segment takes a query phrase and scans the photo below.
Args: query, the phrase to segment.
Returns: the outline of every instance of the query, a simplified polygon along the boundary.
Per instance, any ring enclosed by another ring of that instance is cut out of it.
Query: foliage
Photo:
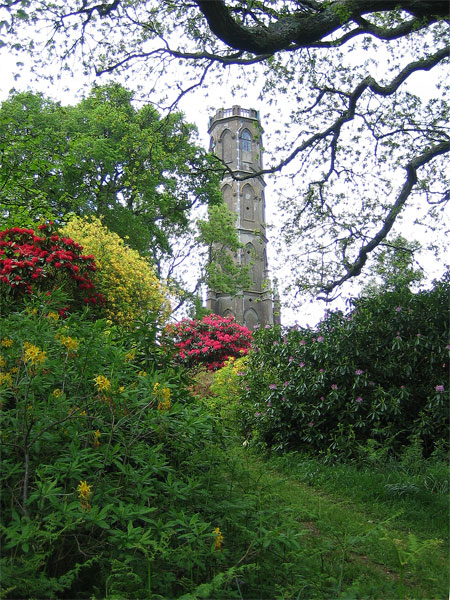
[[[24,296],[29,295],[36,289],[49,292],[59,287],[64,288],[72,293],[74,298],[70,306],[58,306],[58,312],[61,316],[70,308],[75,309],[80,307],[80,303],[103,306],[105,302],[104,296],[96,290],[91,278],[95,276],[96,264],[93,255],[82,254],[82,247],[71,238],[59,235],[52,222],[38,226],[38,235],[31,229],[16,227],[0,231],[0,297],[8,304],[20,301]]]
[[[155,323],[161,323],[167,318],[170,308],[167,298],[168,290],[158,279],[150,262],[136,251],[128,247],[118,235],[108,230],[99,219],[73,217],[62,230],[63,234],[74,237],[83,247],[86,251],[95,255],[96,259],[97,269],[93,276],[95,284],[107,300],[105,307],[108,318],[114,322],[123,325],[132,325],[133,321],[146,316],[150,317]]]
[[[244,380],[246,373],[247,355],[239,358],[231,357],[224,363],[223,367],[213,372],[200,371],[195,377],[195,384],[193,388],[194,393],[203,401],[211,412],[216,415],[234,431],[238,431],[238,419],[239,411],[238,404],[244,385]]]
[[[414,294],[405,288],[354,301],[351,314],[331,313],[315,330],[293,329],[283,331],[279,328],[266,329],[256,333],[253,350],[248,358],[247,384],[248,390],[244,395],[243,421],[246,436],[253,432],[258,440],[278,450],[301,449],[327,456],[360,456],[364,446],[374,444],[388,452],[398,453],[418,436],[422,440],[425,454],[429,454],[437,444],[448,442],[448,391],[444,386],[448,369],[448,308],[449,278],[445,277],[430,290]]]
[[[324,0],[250,2],[246,0],[202,0],[186,1],[135,0],[131,14],[122,0],[105,5],[89,0],[81,8],[75,0],[51,2],[32,0],[27,7],[9,2],[5,22],[10,49],[30,49],[39,74],[45,75],[45,65],[60,57],[68,69],[74,64],[97,74],[124,76],[145,82],[145,94],[164,99],[170,113],[178,99],[201,88],[206,97],[212,85],[226,87],[231,95],[246,88],[265,101],[265,129],[271,131],[264,168],[254,175],[282,171],[287,175],[276,194],[282,222],[276,237],[288,246],[279,263],[290,262],[289,284],[300,299],[303,293],[320,293],[329,300],[339,288],[366,270],[372,256],[398,236],[400,219],[409,212],[411,220],[430,227],[429,252],[438,252],[440,244],[435,242],[449,195],[445,157],[450,148],[448,133],[448,2],[444,0]],[[47,25],[51,32],[38,51],[34,30],[44,31]],[[33,27],[23,26],[28,17]]]
[[[191,369],[198,369],[204,367],[211,371],[221,368],[230,357],[239,357],[248,353],[252,342],[252,334],[249,329],[235,322],[233,317],[222,317],[218,315],[212,314],[204,317],[200,320],[193,320],[185,319],[177,323],[168,325],[166,329],[166,335],[169,340],[173,340],[176,351],[175,362]]]
[[[286,478],[244,447],[234,447],[217,419],[204,410],[205,404],[191,398],[183,369],[157,369],[142,351],[142,329],[120,330],[99,319],[93,322],[87,313],[60,318],[53,309],[52,296],[31,296],[27,308],[0,318],[0,382],[2,458],[0,506],[2,517],[2,598],[177,598],[181,599],[263,597],[292,598],[302,594],[313,600],[329,597],[400,598],[439,597],[446,584],[438,538],[444,538],[445,510],[436,511],[436,486],[425,488],[429,494],[416,510],[429,511],[429,530],[410,508],[410,496],[401,499],[404,516],[401,527],[396,527],[399,496],[390,491],[393,507],[379,514],[373,506],[360,511],[342,500],[357,487],[341,475],[340,493],[322,494],[295,479],[295,467],[319,470],[307,460],[295,460]],[[223,370],[206,374],[215,378],[224,402],[228,388],[231,400],[242,379],[231,360]],[[443,476],[420,460],[420,470],[428,484],[431,474],[438,485]],[[364,473],[366,498],[370,481],[385,474],[370,465]],[[322,481],[332,482],[336,467],[321,465]],[[388,490],[384,483],[397,483],[387,475],[375,491]],[[413,452],[404,457],[404,464],[414,465]],[[395,575],[401,572],[403,588],[401,596]],[[233,363],[248,362],[247,356]]]
[[[57,218],[68,212],[75,212],[78,216],[92,214],[104,217],[104,224],[122,237],[128,236],[128,244],[142,253],[151,255],[155,263],[170,253],[170,236],[180,235],[188,229],[190,211],[194,205],[221,202],[217,178],[210,166],[211,159],[195,142],[195,127],[185,122],[181,113],[174,113],[163,119],[149,103],[137,110],[133,104],[133,94],[117,83],[93,88],[88,96],[74,106],[63,106],[41,95],[29,92],[12,94],[0,107],[0,148],[2,152],[2,170],[0,177],[2,196],[0,207],[15,224],[32,223],[51,214]]]
[[[100,319],[93,323],[80,314],[61,321],[44,303],[39,302],[23,312],[11,313],[2,321],[0,398],[2,402],[2,559],[2,583],[4,596],[10,598],[41,597],[86,597],[86,589],[90,596],[139,598],[156,594],[172,597],[207,580],[217,561],[217,527],[223,525],[217,515],[201,515],[203,481],[214,465],[214,449],[219,433],[213,419],[199,406],[193,404],[184,386],[182,374],[174,370],[144,372],[134,358],[133,336],[121,338]]]

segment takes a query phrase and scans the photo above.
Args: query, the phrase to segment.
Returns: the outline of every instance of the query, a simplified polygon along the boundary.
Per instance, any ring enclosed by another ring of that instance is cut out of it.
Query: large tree
[[[160,276],[170,281],[171,290],[181,292],[176,307],[180,307],[189,298],[194,299],[203,282],[219,290],[226,289],[234,291],[248,281],[247,269],[240,268],[229,260],[230,253],[238,251],[239,245],[233,216],[222,202],[214,160],[196,142],[194,126],[187,124],[181,113],[171,113],[163,119],[149,103],[138,109],[132,104],[132,93],[120,85],[113,84],[92,89],[87,97],[74,106],[64,106],[40,94],[15,92],[0,106],[0,227],[34,225],[45,218],[64,223],[70,214],[101,217],[105,225],[125,239],[128,245],[151,258]],[[211,215],[210,222],[200,221],[195,209],[208,205]],[[185,278],[186,264],[197,267]]]
[[[40,94],[14,93],[0,107],[0,208],[8,211],[23,224],[47,216],[63,219],[68,211],[83,215],[94,214],[101,217],[108,226],[124,237],[128,236],[130,244],[143,252],[151,255],[155,263],[170,252],[170,237],[182,235],[188,228],[192,209],[197,205],[218,204],[221,200],[217,177],[213,172],[211,159],[196,142],[194,126],[185,122],[182,113],[173,113],[164,118],[148,103],[137,110],[132,102],[132,93],[118,84],[94,88],[87,97],[74,106],[62,106]]]
[[[94,68],[97,73],[128,74],[139,68],[146,68],[148,84],[166,82],[168,101],[231,71],[240,88],[261,84],[261,97],[274,103],[273,115],[279,119],[279,140],[271,139],[268,165],[261,173],[281,171],[293,180],[279,200],[284,220],[283,239],[288,245],[295,290],[312,290],[328,299],[346,282],[363,272],[374,255],[399,235],[399,221],[411,206],[418,209],[415,219],[435,226],[449,198],[449,183],[445,165],[449,144],[446,68],[448,64],[448,2],[444,0],[182,0],[114,0],[110,3],[99,3],[94,0],[30,0],[24,9],[16,0],[7,0],[8,22],[12,43],[25,45],[23,19],[49,24],[47,46],[52,58],[58,54],[66,63],[76,52],[86,69]],[[425,100],[411,92],[420,72],[424,76],[421,87],[431,92]]]

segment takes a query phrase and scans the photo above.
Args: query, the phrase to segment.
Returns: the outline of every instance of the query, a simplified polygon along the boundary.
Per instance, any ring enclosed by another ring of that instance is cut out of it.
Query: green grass
[[[225,533],[225,542],[242,545],[246,537],[247,550],[238,565],[249,565],[248,571],[242,575],[239,590],[215,597],[302,599],[420,599],[427,600],[445,598],[448,593],[448,504],[445,489],[445,473],[448,481],[448,471],[437,461],[427,469],[435,472],[435,484],[431,490],[424,484],[426,473],[409,476],[404,467],[392,465],[375,468],[327,464],[297,454],[266,460],[248,449],[236,447],[228,456],[228,463],[224,475],[231,512]],[[243,508],[247,502],[247,531]]]

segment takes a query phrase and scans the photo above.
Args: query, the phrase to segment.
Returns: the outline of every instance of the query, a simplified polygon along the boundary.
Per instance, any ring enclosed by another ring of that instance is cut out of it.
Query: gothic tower
[[[207,307],[213,312],[222,316],[234,315],[236,321],[252,328],[279,323],[279,307],[274,313],[274,303],[268,280],[267,245],[265,218],[264,180],[261,176],[239,181],[228,175],[222,180],[222,192],[224,201],[230,210],[235,213],[239,239],[243,247],[236,259],[242,263],[250,266],[251,284],[250,289],[241,291],[235,296],[217,293],[213,290],[208,290]],[[252,109],[248,110],[234,105],[232,109],[221,109],[210,119],[209,132],[211,139],[211,149],[236,175],[243,176],[254,173],[262,168],[261,136],[262,132],[258,112]]]

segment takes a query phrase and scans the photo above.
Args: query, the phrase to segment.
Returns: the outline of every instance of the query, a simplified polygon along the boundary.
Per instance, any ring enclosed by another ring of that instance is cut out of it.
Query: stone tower
[[[222,316],[234,316],[237,322],[242,323],[252,330],[257,326],[273,325],[280,322],[278,301],[276,312],[274,309],[274,301],[268,280],[267,245],[265,217],[264,179],[260,176],[238,182],[230,176],[225,176],[222,182],[222,193],[224,201],[230,210],[235,213],[239,239],[243,247],[235,260],[250,266],[250,272],[252,283],[250,289],[241,291],[235,296],[217,293],[213,290],[208,290],[207,307],[213,312]],[[238,176],[243,176],[257,172],[262,168],[261,136],[262,132],[258,112],[252,109],[248,110],[235,106],[230,109],[221,109],[210,119],[209,130],[212,151]]]

